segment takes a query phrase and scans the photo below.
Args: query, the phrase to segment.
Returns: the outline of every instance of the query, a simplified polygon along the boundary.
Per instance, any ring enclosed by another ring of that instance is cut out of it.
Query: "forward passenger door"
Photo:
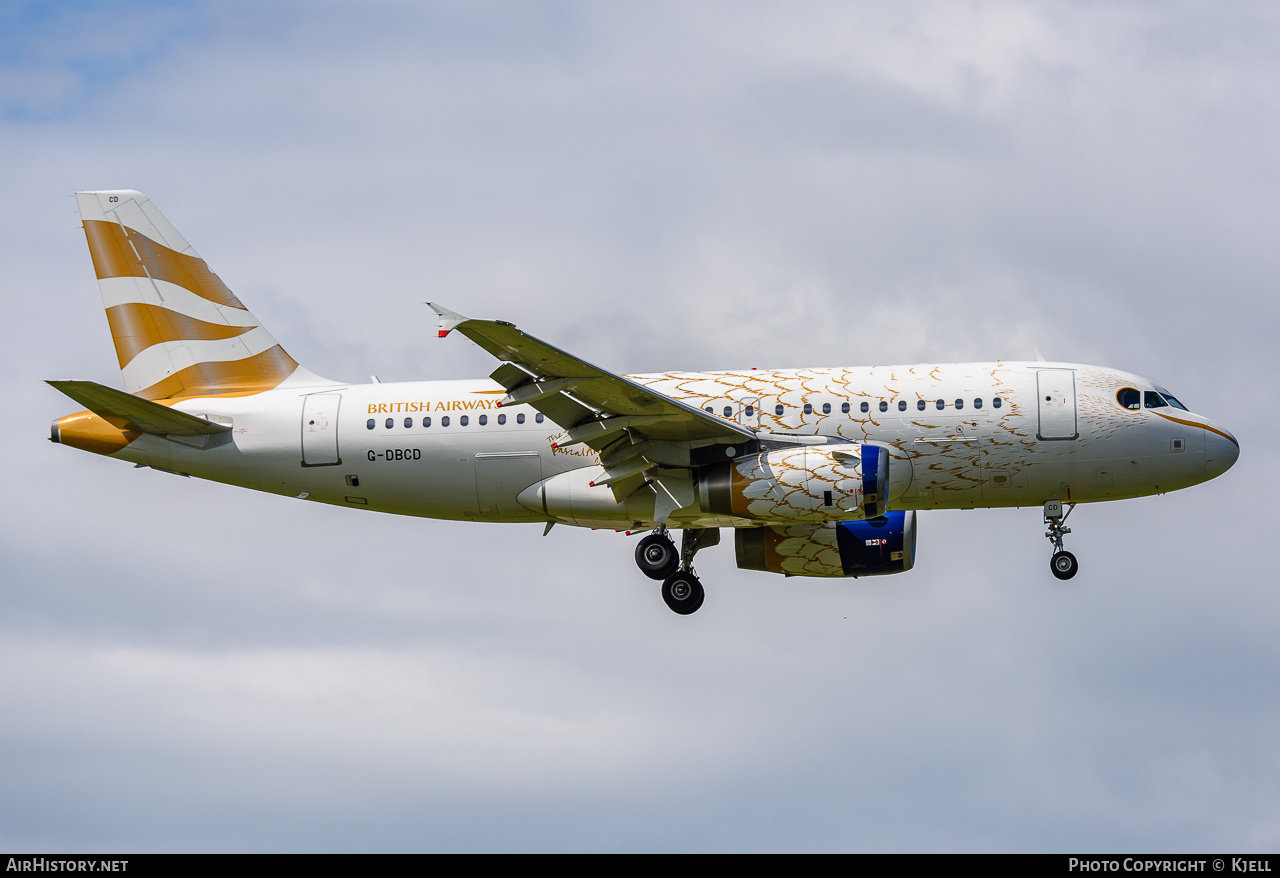
[[[1078,438],[1074,371],[1065,369],[1042,369],[1037,371],[1037,387],[1038,425],[1037,438],[1043,441],[1073,440]]]

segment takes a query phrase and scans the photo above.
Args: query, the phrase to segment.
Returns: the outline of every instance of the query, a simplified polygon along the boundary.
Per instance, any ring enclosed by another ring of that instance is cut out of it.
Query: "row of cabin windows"
[[[928,401],[919,398],[916,403],[917,411],[927,411]],[[956,410],[963,410],[967,404],[964,399],[956,398],[953,405]],[[977,410],[983,409],[984,403],[983,398],[973,398],[972,407]],[[940,411],[947,409],[947,402],[942,399],[937,399],[934,403],[936,409]],[[904,400],[897,400],[897,410],[904,412],[908,410],[908,402]],[[880,412],[888,412],[890,405],[888,401],[881,400],[878,405]],[[805,415],[813,415],[814,408],[812,404],[805,403],[802,410]],[[824,403],[821,407],[822,415],[829,415],[832,411],[832,404]],[[733,406],[723,406],[723,416],[729,418],[733,416]],[[747,405],[744,413],[747,418],[755,417],[754,406]],[[785,408],[781,403],[775,406],[775,415],[781,417],[785,414]],[[1002,407],[1003,401],[999,396],[992,400],[992,408],[997,409]],[[845,402],[841,404],[841,413],[850,414],[852,404]],[[864,401],[860,405],[860,411],[867,414],[870,410],[870,404]],[[714,406],[707,405],[704,410],[714,415]]]
[[[450,417],[446,415],[439,418],[439,426],[449,428],[451,421]],[[478,426],[486,426],[488,422],[488,415],[482,414],[477,417]],[[432,424],[432,417],[422,417],[421,424],[422,428],[430,428]],[[469,416],[462,415],[458,418],[459,426],[469,426]],[[496,420],[498,425],[505,425],[507,421],[507,414],[498,414]],[[385,429],[391,429],[395,427],[395,418],[386,418],[385,423]],[[412,428],[414,424],[414,418],[405,418],[403,422],[404,429]],[[520,413],[515,416],[515,423],[524,424],[526,420],[526,414]],[[370,418],[367,422],[367,429],[374,430],[376,426],[376,419]],[[535,423],[543,423],[546,417],[541,413],[536,413],[535,418]]]

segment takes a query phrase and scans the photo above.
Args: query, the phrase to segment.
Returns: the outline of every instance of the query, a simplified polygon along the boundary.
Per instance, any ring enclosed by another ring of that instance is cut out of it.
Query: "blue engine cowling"
[[[881,575],[903,572],[913,567],[916,542],[915,511],[891,511],[873,519],[735,529],[735,548],[739,568],[795,575],[834,577]]]

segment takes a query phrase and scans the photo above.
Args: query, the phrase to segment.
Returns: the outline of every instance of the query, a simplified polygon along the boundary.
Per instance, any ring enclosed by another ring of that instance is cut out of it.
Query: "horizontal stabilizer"
[[[192,436],[213,434],[229,431],[230,427],[212,422],[194,415],[179,411],[149,400],[87,380],[49,380],[49,384],[118,428],[159,435]]]

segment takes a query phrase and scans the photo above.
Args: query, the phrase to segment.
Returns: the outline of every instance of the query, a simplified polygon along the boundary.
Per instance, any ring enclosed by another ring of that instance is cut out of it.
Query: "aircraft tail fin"
[[[274,388],[295,374],[314,378],[293,360],[143,193],[131,190],[76,192],[77,201],[127,392],[150,400],[224,394],[250,394]]]

